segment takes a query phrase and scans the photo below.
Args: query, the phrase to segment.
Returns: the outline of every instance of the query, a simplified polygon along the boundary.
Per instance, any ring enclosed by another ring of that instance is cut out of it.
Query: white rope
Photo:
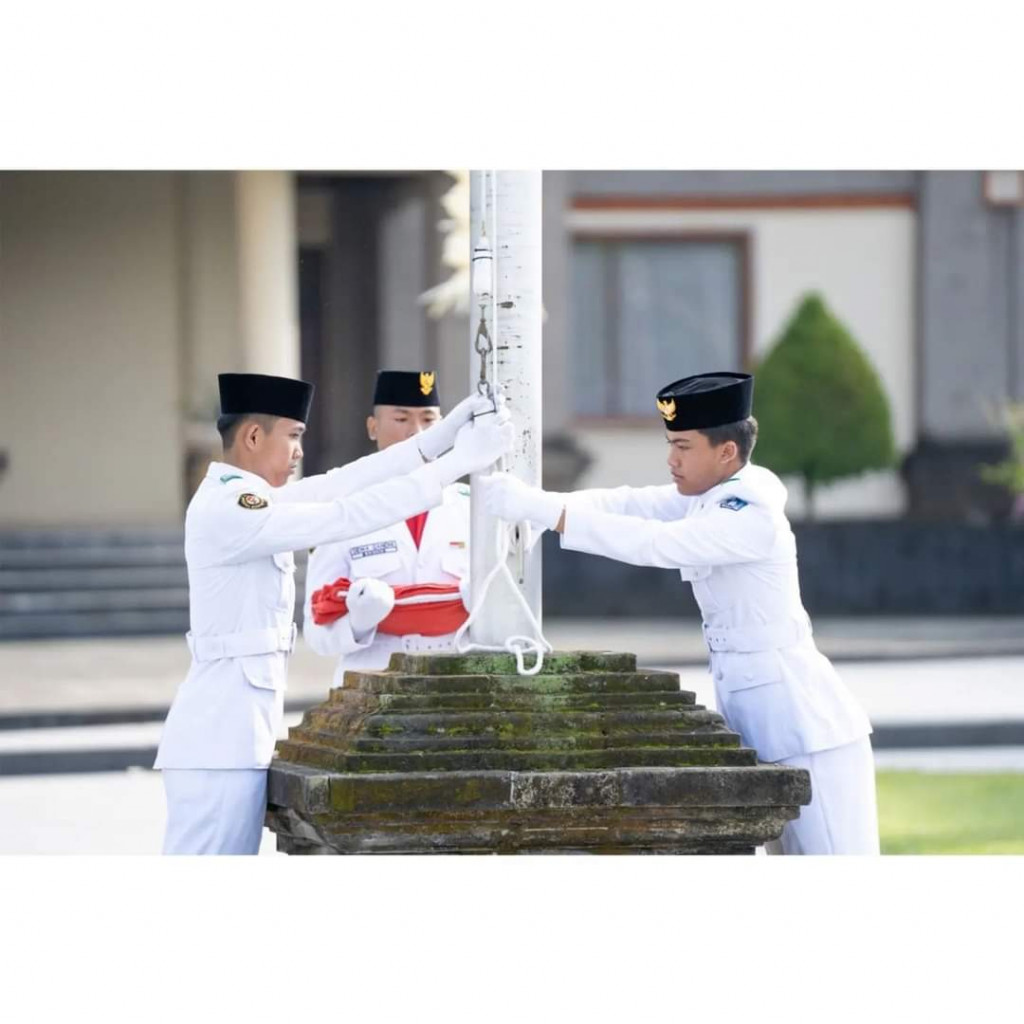
[[[396,598],[394,605],[398,607],[424,605],[438,603],[448,603],[459,598],[460,593],[456,590],[449,593],[415,595]],[[334,598],[340,600],[347,600],[349,590],[345,589],[335,590]]]
[[[462,654],[475,651],[511,653],[515,656],[518,675],[525,676],[537,675],[543,667],[544,655],[554,650],[544,636],[541,628],[519,588],[507,564],[510,545],[510,534],[517,524],[499,522],[496,549],[497,561],[484,579],[479,596],[466,620],[455,634],[453,644],[457,653]],[[491,583],[501,574],[505,575],[535,637],[516,635],[507,637],[503,645],[497,646],[463,642],[463,636],[484,605]],[[528,651],[535,655],[535,662],[530,668],[526,668],[524,656]]]
[[[458,654],[476,651],[510,653],[515,656],[518,675],[533,676],[542,670],[545,653],[549,653],[554,649],[544,636],[542,629],[516,582],[508,566],[508,559],[513,529],[520,528],[520,543],[529,551],[532,546],[524,541],[523,536],[530,528],[528,523],[516,524],[499,520],[497,525],[496,562],[486,576],[480,588],[479,595],[468,617],[453,637],[453,646]],[[503,645],[497,646],[463,642],[463,638],[485,603],[491,585],[496,578],[503,573],[536,638],[513,634],[506,638]],[[530,669],[526,667],[524,657],[527,652],[532,652],[536,658]],[[497,463],[500,470],[504,470],[506,461],[504,457]]]
[[[545,655],[553,650],[520,590],[508,566],[511,533],[517,525],[529,532],[529,524],[510,524],[499,521],[496,551],[497,562],[486,576],[478,599],[467,618],[455,634],[452,642],[456,653],[462,654],[474,651],[509,653],[514,654],[518,674],[525,676],[537,675],[541,671]],[[491,583],[503,572],[530,626],[537,638],[518,635],[507,637],[503,645],[491,646],[467,642],[463,644],[462,639],[471,624],[484,605]],[[455,598],[455,593],[448,595],[420,595],[397,598],[394,605],[401,606],[447,602]],[[524,664],[526,653],[533,653],[536,662],[529,668]],[[350,589],[338,589],[334,595],[337,599],[346,599]],[[532,545],[521,541],[529,552]]]

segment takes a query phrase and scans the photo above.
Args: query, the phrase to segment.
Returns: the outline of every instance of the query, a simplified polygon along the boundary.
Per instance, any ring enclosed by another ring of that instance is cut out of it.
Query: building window
[[[1024,171],[984,171],[984,193],[986,201],[992,206],[1019,206],[1024,205]]]
[[[582,418],[650,418],[656,391],[675,378],[716,370],[742,370],[747,356],[747,244],[745,235],[716,237],[628,238],[578,238],[573,245],[571,273],[571,375],[575,414]]]

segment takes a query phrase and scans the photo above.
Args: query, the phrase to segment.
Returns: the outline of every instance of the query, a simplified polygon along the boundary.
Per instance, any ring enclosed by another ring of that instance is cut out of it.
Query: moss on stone
[[[497,653],[445,654],[431,655],[396,653],[391,656],[387,672],[406,675],[507,675],[517,672],[514,655]],[[613,652],[553,652],[545,656],[541,673],[529,679],[540,681],[544,676],[586,671],[631,672],[636,671],[636,658],[634,654]]]

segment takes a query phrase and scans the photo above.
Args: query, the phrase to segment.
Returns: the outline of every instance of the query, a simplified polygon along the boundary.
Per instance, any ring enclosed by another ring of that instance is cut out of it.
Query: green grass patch
[[[879,771],[877,775],[878,806],[882,854],[1024,854],[1024,774],[953,774],[898,771]]]

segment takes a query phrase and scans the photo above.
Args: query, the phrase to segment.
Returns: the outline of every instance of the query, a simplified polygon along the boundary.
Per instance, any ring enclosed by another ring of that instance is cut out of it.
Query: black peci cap
[[[751,415],[752,408],[754,377],[748,374],[725,372],[717,372],[686,377],[664,387],[658,392],[656,403],[668,430],[677,431],[711,428],[744,420]]]
[[[307,423],[315,386],[304,381],[268,375],[240,373],[223,373],[218,375],[221,410],[221,415],[258,414],[274,415]]]
[[[440,400],[437,384],[437,374],[433,371],[403,371],[383,370],[378,373],[373,398],[373,405],[387,405],[409,407],[431,407],[440,406]]]

